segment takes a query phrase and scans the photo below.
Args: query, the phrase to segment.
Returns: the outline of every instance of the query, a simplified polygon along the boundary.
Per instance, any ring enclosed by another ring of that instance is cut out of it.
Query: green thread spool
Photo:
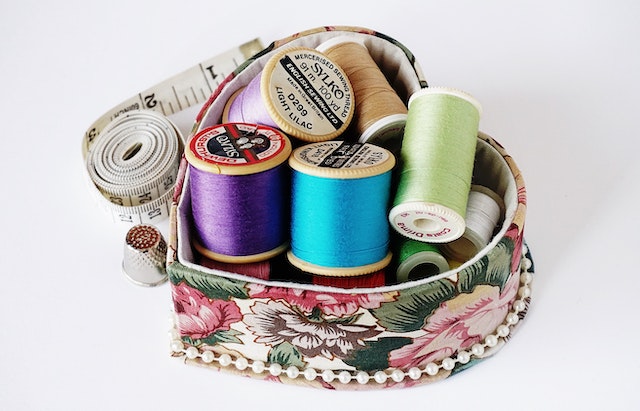
[[[449,88],[427,88],[414,93],[409,100],[407,121],[401,151],[402,164],[398,186],[392,207],[389,213],[389,220],[393,228],[402,235],[419,241],[437,243],[450,242],[460,237],[465,232],[465,214],[472,177],[481,108],[476,99],[464,92]]]
[[[450,268],[448,261],[440,252],[436,245],[431,244],[405,238],[399,247],[398,256],[399,263],[396,272],[396,277],[398,282],[404,282],[417,279],[430,277],[448,271]]]

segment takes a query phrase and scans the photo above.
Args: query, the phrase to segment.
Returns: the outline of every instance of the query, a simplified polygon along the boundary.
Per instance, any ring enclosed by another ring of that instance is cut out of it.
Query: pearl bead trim
[[[380,370],[372,374],[365,371],[331,370],[318,370],[314,368],[306,368],[302,370],[295,366],[284,367],[278,363],[272,363],[268,364],[260,360],[252,361],[243,357],[233,358],[227,353],[217,356],[214,352],[207,350],[201,351],[197,348],[192,346],[185,348],[177,330],[173,313],[170,318],[170,348],[173,354],[193,360],[199,358],[203,363],[208,364],[215,362],[221,367],[235,366],[236,370],[243,371],[250,368],[252,372],[259,374],[268,373],[273,376],[284,375],[292,379],[303,377],[308,381],[312,381],[319,377],[325,382],[330,383],[336,380],[345,385],[354,381],[363,385],[368,383],[372,380],[379,384],[384,384],[390,379],[398,384],[407,378],[411,380],[418,380],[425,374],[432,377],[437,375],[442,370],[449,371],[455,369],[456,363],[467,364],[474,357],[478,358],[482,357],[486,349],[496,347],[501,340],[506,340],[515,325],[520,321],[520,313],[526,310],[527,305],[525,300],[530,297],[531,293],[530,285],[533,278],[531,270],[532,261],[526,257],[527,249],[525,244],[523,251],[518,298],[514,302],[510,311],[507,315],[503,324],[499,325],[493,333],[486,336],[482,342],[474,344],[469,351],[459,351],[455,358],[447,357],[438,362],[430,362],[423,368],[414,367],[405,372],[398,369],[384,371]]]

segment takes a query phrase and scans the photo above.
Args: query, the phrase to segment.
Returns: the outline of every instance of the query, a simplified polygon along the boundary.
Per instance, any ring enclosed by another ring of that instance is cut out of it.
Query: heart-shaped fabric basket
[[[362,389],[412,386],[437,381],[460,372],[496,353],[513,335],[529,308],[533,263],[523,237],[526,206],[526,193],[523,179],[514,161],[500,144],[487,134],[478,133],[472,184],[491,188],[504,202],[502,216],[488,244],[472,257],[449,270],[433,276],[371,286],[340,280],[319,282],[291,265],[281,254],[262,263],[237,264],[204,258],[195,250],[188,162],[183,158],[172,205],[167,270],[169,274],[174,309],[171,348],[172,356],[182,357],[189,363],[272,381],[333,389]],[[302,32],[275,42],[243,64],[220,85],[199,113],[190,138],[203,129],[220,124],[227,101],[261,71],[271,56],[287,47],[315,48],[333,37],[346,34],[356,37],[366,45],[371,55],[403,101],[428,85],[412,53],[396,40],[375,31],[356,27],[324,27]],[[386,278],[394,276],[396,267],[391,264],[386,268]]]

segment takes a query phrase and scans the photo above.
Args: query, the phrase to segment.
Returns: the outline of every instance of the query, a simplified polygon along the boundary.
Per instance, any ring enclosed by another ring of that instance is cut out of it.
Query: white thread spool
[[[463,263],[472,258],[483,248],[489,243],[495,230],[496,226],[503,216],[504,212],[504,202],[502,198],[493,191],[486,187],[477,185],[472,185],[469,195],[466,213],[466,227],[463,234],[459,239],[442,245],[442,251],[449,257],[459,262]]]

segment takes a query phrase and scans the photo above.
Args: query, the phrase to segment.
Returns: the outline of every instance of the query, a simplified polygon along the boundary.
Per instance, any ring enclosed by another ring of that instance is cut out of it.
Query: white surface
[[[637,266],[639,181],[638,143],[640,4],[636,1],[395,1],[386,3],[333,1],[299,3],[288,1],[113,1],[87,2],[62,0],[55,2],[26,1],[0,4],[0,59],[3,199],[0,227],[0,410],[12,410],[277,409],[512,409],[516,410],[587,409],[627,410],[639,408],[640,361],[637,307],[640,279]],[[118,102],[198,62],[258,36],[267,43],[305,29],[336,23],[374,28],[402,42],[416,55],[431,85],[457,87],[477,97],[484,109],[480,127],[503,144],[521,167],[528,187],[529,207],[526,234],[537,267],[530,313],[516,336],[495,357],[441,383],[402,390],[338,393],[277,385],[188,366],[168,355],[167,316],[170,305],[169,286],[147,290],[129,283],[120,271],[124,233],[95,208],[84,186],[80,139],[91,122]]]

